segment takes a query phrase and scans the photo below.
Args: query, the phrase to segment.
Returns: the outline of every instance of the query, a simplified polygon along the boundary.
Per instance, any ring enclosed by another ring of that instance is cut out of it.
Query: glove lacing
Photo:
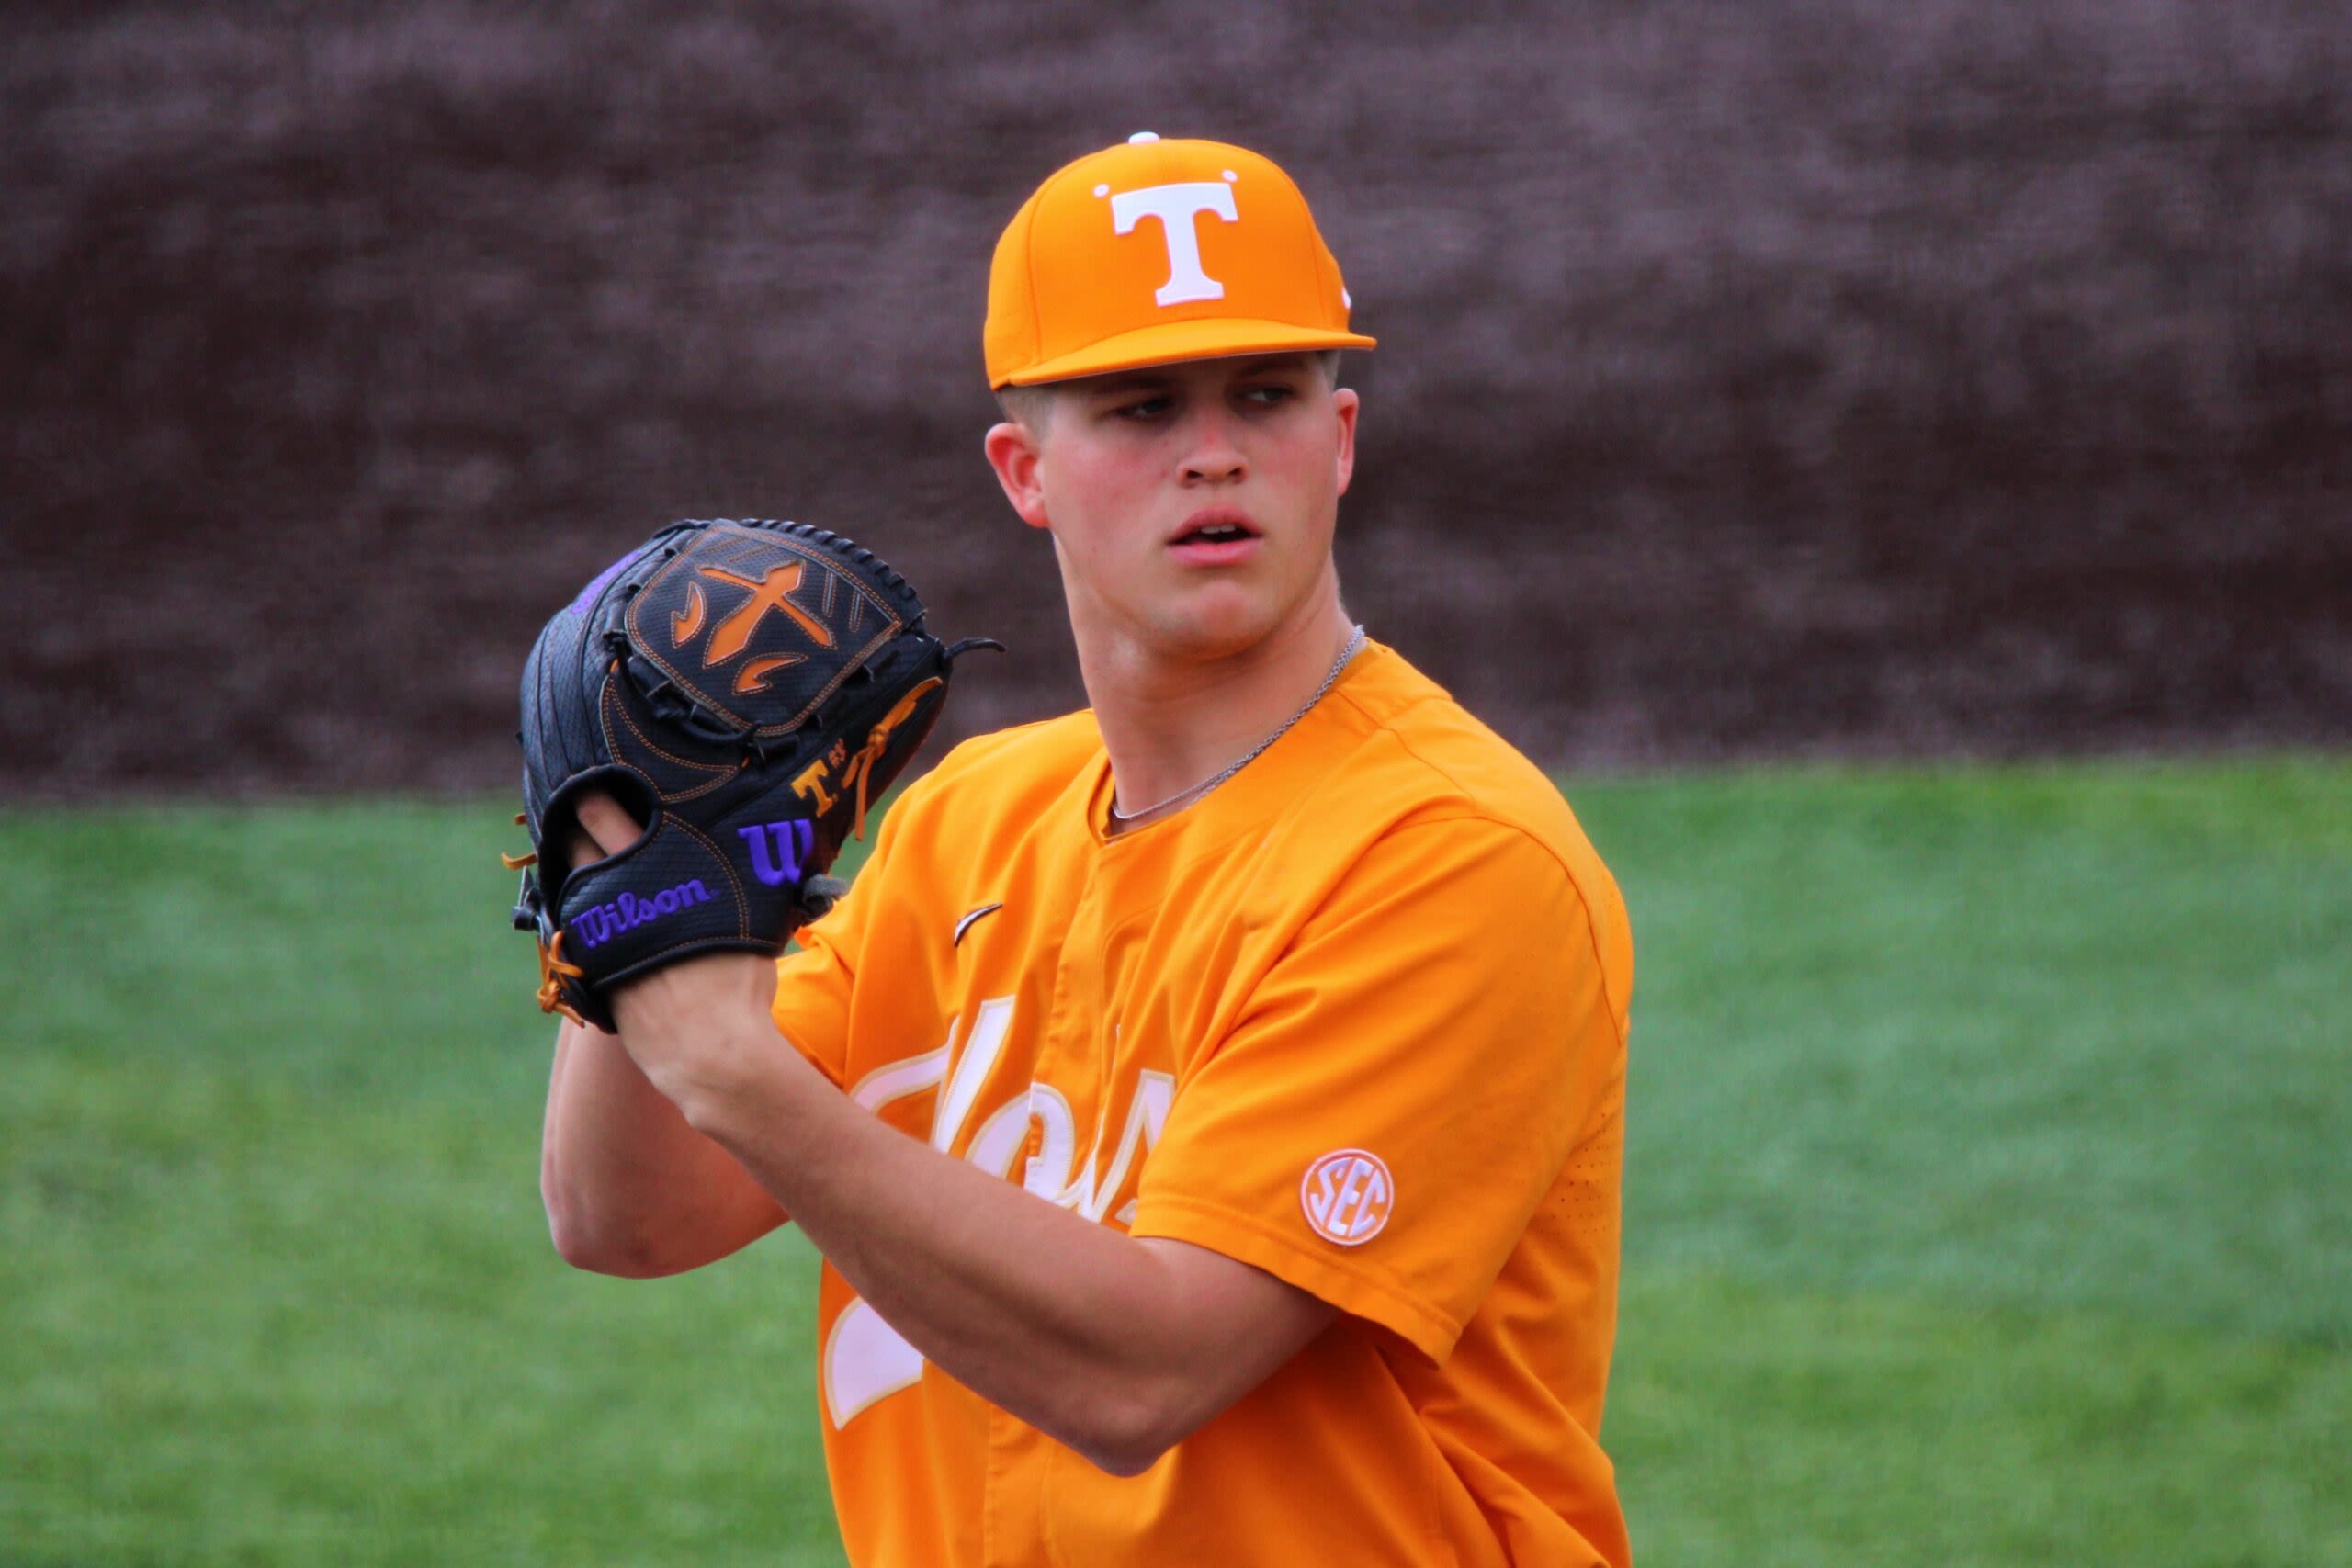
[[[584,977],[584,969],[563,961],[560,951],[565,932],[558,929],[551,942],[542,942],[538,949],[541,981],[537,995],[537,1002],[543,1013],[560,1013],[574,1022],[588,1028],[589,1022],[562,996],[562,981]]]
[[[869,803],[868,789],[872,767],[881,760],[893,732],[911,717],[921,698],[945,683],[942,678],[933,676],[909,690],[887,715],[873,727],[864,746],[851,758],[844,773],[843,784],[854,778],[855,786],[854,838],[862,842]]]

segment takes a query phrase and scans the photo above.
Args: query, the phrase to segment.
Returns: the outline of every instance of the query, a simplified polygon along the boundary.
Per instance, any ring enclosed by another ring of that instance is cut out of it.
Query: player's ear
[[[1351,482],[1354,461],[1355,434],[1360,405],[1359,396],[1352,389],[1340,388],[1331,392],[1332,412],[1338,423],[1337,462],[1337,494],[1345,495]]]
[[[1014,511],[1032,527],[1049,527],[1040,477],[1041,449],[1035,434],[1020,422],[1007,420],[991,426],[985,438],[984,450],[989,462]]]

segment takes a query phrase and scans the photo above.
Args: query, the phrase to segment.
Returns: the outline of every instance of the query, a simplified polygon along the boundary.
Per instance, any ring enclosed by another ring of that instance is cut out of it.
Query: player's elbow
[[[1097,1468],[1114,1477],[1130,1478],[1145,1473],[1174,1445],[1146,1435],[1106,1432],[1083,1442],[1076,1451]]]
[[[1143,1474],[1198,1425],[1185,1418],[1180,1400],[1145,1386],[1121,1385],[1106,1379],[1075,1418],[1071,1446],[1091,1463],[1111,1475],[1125,1478]]]
[[[644,1259],[612,1235],[605,1234],[552,1202],[547,1208],[549,1236],[556,1253],[567,1265],[583,1271],[624,1277],[640,1277]]]
[[[555,1250],[566,1264],[581,1270],[621,1279],[650,1280],[684,1273],[700,1266],[704,1259],[679,1251],[653,1238],[628,1234],[599,1233],[593,1229],[565,1225],[551,1219],[549,1228]]]
[[[673,1270],[662,1269],[650,1251],[582,1227],[560,1222],[550,1217],[549,1230],[555,1251],[564,1262],[580,1270],[614,1277],[635,1279],[653,1278]]]
[[[1099,1469],[1114,1477],[1125,1479],[1143,1475],[1164,1453],[1166,1450],[1138,1449],[1114,1452],[1087,1452],[1082,1455]]]
[[[692,1265],[672,1257],[659,1237],[639,1226],[616,1224],[552,1181],[543,1181],[542,1195],[552,1246],[560,1258],[572,1268],[598,1274],[628,1279],[650,1279],[678,1273]]]

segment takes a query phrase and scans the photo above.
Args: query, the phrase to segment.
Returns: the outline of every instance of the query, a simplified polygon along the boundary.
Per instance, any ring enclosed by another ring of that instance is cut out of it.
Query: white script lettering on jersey
[[[1212,213],[1228,224],[1238,221],[1232,186],[1217,182],[1188,182],[1145,187],[1118,194],[1110,198],[1115,233],[1128,235],[1141,218],[1159,219],[1170,262],[1170,280],[1155,291],[1155,300],[1160,307],[1224,298],[1224,284],[1207,276],[1202,266],[1195,220],[1202,212]]]
[[[1036,1123],[1040,1144],[1023,1172],[1024,1188],[1097,1224],[1161,1135],[1175,1092],[1170,1074],[1140,1070],[1109,1168],[1097,1177],[1110,1095],[1103,1095],[1091,1148],[1079,1161],[1075,1116],[1066,1096],[1049,1085],[1035,1081],[986,1115],[966,1146],[964,1158],[1000,1178],[1009,1178],[1012,1162]],[[884,1066],[865,1075],[851,1091],[854,1101],[875,1112],[914,1094],[938,1090],[928,1140],[935,1149],[952,1153],[975,1112],[981,1089],[1001,1055],[1013,1021],[1014,998],[985,1000],[977,1011],[959,1052],[956,1046],[956,1021],[950,1021],[948,1043],[930,1052]],[[821,1378],[828,1416],[837,1430],[875,1402],[919,1382],[925,1362],[922,1355],[862,1299],[854,1299],[837,1317],[822,1348]],[[1130,1199],[1114,1218],[1122,1225],[1131,1224],[1136,1205]]]

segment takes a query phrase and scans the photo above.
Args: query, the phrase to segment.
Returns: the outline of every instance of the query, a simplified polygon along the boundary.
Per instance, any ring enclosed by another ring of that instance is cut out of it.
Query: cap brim
[[[1199,319],[1157,324],[1119,334],[1078,351],[1024,367],[995,384],[999,386],[1026,386],[1177,362],[1251,355],[1374,348],[1377,340],[1359,333],[1253,319]]]

